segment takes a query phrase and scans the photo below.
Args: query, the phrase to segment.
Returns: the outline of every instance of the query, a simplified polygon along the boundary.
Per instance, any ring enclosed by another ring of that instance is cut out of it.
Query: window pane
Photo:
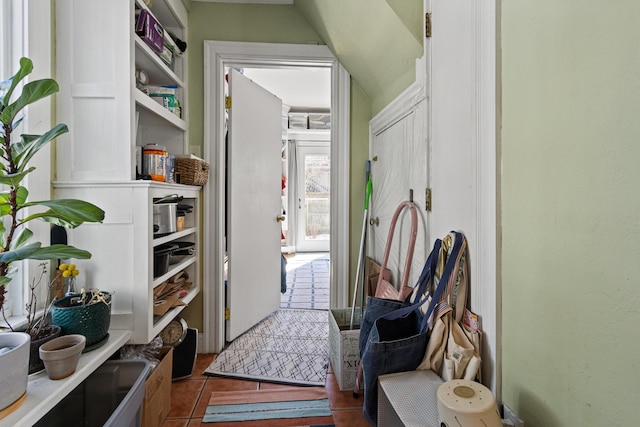
[[[330,234],[330,155],[306,155],[305,160],[305,217],[306,221],[305,240],[329,240]]]

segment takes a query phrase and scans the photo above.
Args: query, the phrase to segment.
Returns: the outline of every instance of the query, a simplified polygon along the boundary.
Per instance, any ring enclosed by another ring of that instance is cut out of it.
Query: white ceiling
[[[277,96],[294,111],[316,110],[329,110],[331,103],[331,68],[324,68],[297,67],[299,68],[276,69],[268,68],[244,68],[244,75]]]

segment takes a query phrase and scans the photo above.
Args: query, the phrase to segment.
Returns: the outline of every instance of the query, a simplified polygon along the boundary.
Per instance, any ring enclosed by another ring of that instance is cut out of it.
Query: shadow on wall
[[[526,426],[564,427],[561,421],[556,418],[546,403],[540,400],[538,396],[533,394],[526,390],[523,390],[518,393],[520,405],[518,409],[512,408],[519,417],[520,419],[524,421]]]

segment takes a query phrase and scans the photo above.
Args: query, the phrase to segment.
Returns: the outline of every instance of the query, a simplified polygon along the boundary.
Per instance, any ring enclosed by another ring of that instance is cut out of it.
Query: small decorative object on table
[[[111,305],[111,301],[112,293],[105,292],[93,289],[88,291],[82,289],[80,293],[66,296],[53,302],[51,313],[53,324],[58,325],[62,328],[62,335],[78,334],[86,336],[86,345],[84,352],[92,350],[99,347],[107,341],[108,337],[108,331],[110,323]]]

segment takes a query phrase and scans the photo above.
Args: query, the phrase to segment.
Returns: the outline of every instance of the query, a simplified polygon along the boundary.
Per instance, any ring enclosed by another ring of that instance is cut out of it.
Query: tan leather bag
[[[467,307],[469,280],[468,247],[466,239],[456,263],[453,274],[433,314],[431,333],[423,361],[416,369],[421,370],[430,369],[439,374],[443,380],[462,379],[474,380],[480,378],[480,335],[479,326],[470,319],[478,319]],[[450,233],[444,238],[436,272],[436,277],[440,276],[441,272],[453,244],[453,237]]]

